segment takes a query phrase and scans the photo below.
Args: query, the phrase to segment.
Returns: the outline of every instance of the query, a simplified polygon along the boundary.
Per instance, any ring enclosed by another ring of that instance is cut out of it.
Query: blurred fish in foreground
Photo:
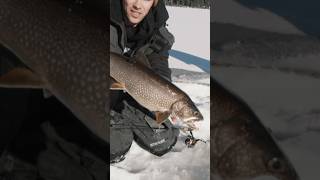
[[[215,67],[223,66],[252,68],[261,69],[269,69],[278,70],[284,72],[297,73],[295,74],[310,76],[316,78],[320,78],[320,63],[319,59],[320,55],[320,39],[316,37],[297,35],[262,32],[256,36],[244,38],[240,36],[236,39],[235,37],[226,41],[214,43],[214,45],[211,49],[211,53],[213,57],[212,65]]]
[[[215,80],[211,77],[211,119],[210,124],[211,130],[211,142],[210,146],[211,156],[212,177],[216,176],[223,180],[251,180],[260,176],[266,176],[278,178],[280,180],[300,180],[294,168],[286,156],[282,151],[268,131],[262,124],[258,118],[247,104],[231,93]]]
[[[109,73],[108,52],[109,42],[108,23],[105,14],[95,12],[67,0],[0,0],[0,44],[6,48],[21,60],[28,67],[19,67],[13,68],[5,74],[0,77],[0,87],[35,88],[46,88],[63,103],[67,107],[95,134],[103,140],[107,142],[109,141],[108,115],[109,105],[108,100],[109,88],[108,77]]]

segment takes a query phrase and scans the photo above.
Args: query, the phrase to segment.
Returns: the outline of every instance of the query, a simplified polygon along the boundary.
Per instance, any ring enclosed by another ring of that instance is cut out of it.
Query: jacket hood
[[[159,0],[158,5],[155,7],[151,8],[150,12],[148,14],[144,19],[143,21],[139,23],[139,24],[143,25],[152,23],[152,26],[156,29],[164,25],[167,20],[168,20],[169,16],[169,15],[165,7],[165,2],[164,4],[163,0]],[[115,23],[120,24],[124,22],[124,15],[122,5],[122,1],[124,0],[113,0],[111,1],[110,2],[110,15],[111,21]]]

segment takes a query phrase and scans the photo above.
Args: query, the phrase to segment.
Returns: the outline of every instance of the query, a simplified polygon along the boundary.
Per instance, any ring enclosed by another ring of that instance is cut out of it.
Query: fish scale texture
[[[107,113],[108,105],[107,101],[108,97],[108,85],[107,76],[109,73],[109,67],[107,62],[108,50],[108,30],[105,18],[94,13],[89,12],[83,8],[70,4],[66,1],[54,0],[56,1],[44,0],[46,1],[38,0],[31,1],[21,0],[1,0],[0,5],[0,42],[17,56],[31,69],[44,80],[46,88],[48,89],[62,102],[94,133],[104,140],[108,142]]]

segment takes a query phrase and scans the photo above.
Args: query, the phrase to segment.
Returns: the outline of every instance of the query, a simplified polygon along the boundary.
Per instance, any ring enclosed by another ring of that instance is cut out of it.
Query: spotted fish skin
[[[49,90],[67,107],[96,135],[106,142],[109,142],[109,130],[107,113],[109,108],[108,97],[109,91],[108,74],[109,76],[108,53],[109,41],[108,24],[105,15],[90,12],[81,7],[70,4],[70,1],[64,0],[0,0],[0,43],[12,52],[27,66],[44,81],[44,88]]]
[[[276,143],[273,138],[254,113],[249,107],[249,106],[225,88],[218,82],[211,77],[211,93],[211,116],[210,127],[211,137],[210,152],[212,176],[220,176],[222,180],[236,180],[241,179],[249,180],[261,176],[272,176],[281,180],[300,180],[294,168],[288,159]]]
[[[118,82],[122,82],[125,86],[125,91],[133,97],[136,101],[149,110],[155,112],[168,112],[177,115],[182,121],[187,120],[192,118],[196,121],[204,120],[201,114],[197,108],[187,94],[170,82],[155,73],[150,69],[141,64],[137,63],[132,63],[128,62],[128,59],[114,53],[110,53],[110,76]],[[180,106],[176,108],[174,106],[180,102],[182,102]],[[187,111],[179,111],[184,108]],[[192,122],[189,124],[192,125]]]
[[[179,99],[180,99],[187,95],[177,90],[177,88],[172,88],[168,86],[168,82],[157,76],[152,71],[145,67],[137,63],[131,64],[124,59],[121,58],[124,58],[116,54],[112,53],[110,55],[110,76],[119,82],[123,82],[126,87],[126,91],[139,102],[149,109],[151,111],[168,111],[173,103]]]

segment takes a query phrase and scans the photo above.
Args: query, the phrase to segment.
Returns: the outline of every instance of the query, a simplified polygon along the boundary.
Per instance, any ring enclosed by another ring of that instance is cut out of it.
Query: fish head
[[[177,120],[181,122],[182,126],[183,124],[187,130],[192,130],[197,129],[194,123],[198,121],[202,121],[203,119],[203,117],[201,113],[198,109],[190,99],[184,98],[186,99],[184,99],[177,101],[172,105],[171,110],[172,114],[171,115],[171,119]]]
[[[300,180],[299,176],[296,171],[290,160],[278,144],[271,134],[266,133],[270,133],[267,129],[263,130],[255,127],[256,132],[256,136],[249,141],[251,147],[253,147],[253,151],[257,156],[252,156],[251,161],[256,162],[261,162],[261,174],[264,174],[266,176],[271,176],[276,178],[280,180]],[[252,159],[258,156],[259,157],[258,160]],[[252,164],[253,167],[256,164]]]
[[[300,179],[298,175],[295,170],[291,164],[286,158],[278,157],[274,156],[276,157],[273,157],[267,161],[266,168],[267,174],[269,174],[273,176],[273,177],[277,177],[280,180],[298,180]]]
[[[273,177],[274,179],[281,180],[298,180],[300,179],[293,166],[289,160],[285,155],[277,144],[272,140],[271,136],[267,137],[262,136],[263,133],[253,135],[249,133],[246,137],[239,137],[239,141],[234,144],[225,151],[217,163],[218,172],[222,172],[222,176],[226,179],[233,179],[231,180],[240,179],[251,180],[258,177],[263,176]],[[233,137],[234,140],[238,137]]]
[[[275,156],[271,156],[266,159],[263,160],[265,160],[264,169],[263,168],[260,170],[264,170],[261,173],[268,177],[272,177],[276,180],[300,180],[299,176],[298,175],[292,165],[286,157],[279,155],[281,156],[273,155]]]

